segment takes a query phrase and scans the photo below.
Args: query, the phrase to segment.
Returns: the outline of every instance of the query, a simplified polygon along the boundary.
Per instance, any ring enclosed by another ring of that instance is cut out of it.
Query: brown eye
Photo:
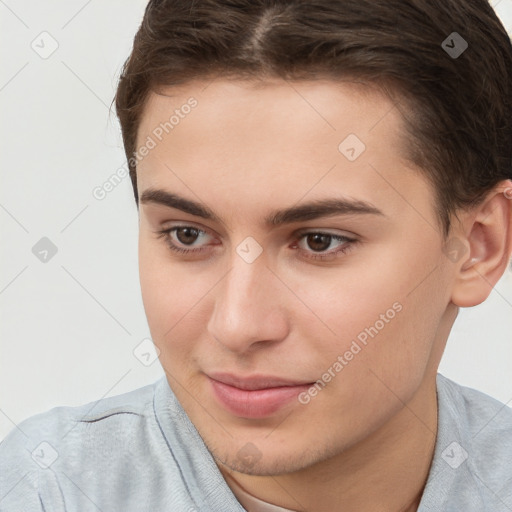
[[[319,233],[315,233],[313,234],[309,234],[306,236],[306,240],[308,247],[314,251],[324,251],[329,248],[332,241],[333,236],[331,235]]]
[[[213,239],[213,243],[208,244],[207,242],[212,240],[212,235],[201,229],[191,226],[174,226],[176,227],[162,229],[156,232],[158,239],[163,238],[168,247],[173,251],[185,255],[190,254],[190,255],[208,251],[212,245],[217,245]]]
[[[191,227],[181,227],[175,229],[175,235],[179,242],[185,244],[185,245],[194,243],[197,239],[199,235],[199,230]]]
[[[311,231],[299,233],[298,249],[302,257],[311,260],[320,260],[330,261],[346,253],[356,245],[357,241],[355,238],[351,238],[344,235],[333,234],[325,232]]]

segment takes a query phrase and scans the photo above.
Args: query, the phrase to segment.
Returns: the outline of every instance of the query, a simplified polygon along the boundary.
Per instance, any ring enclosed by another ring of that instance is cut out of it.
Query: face
[[[150,330],[171,388],[217,460],[242,472],[262,475],[296,471],[343,452],[365,439],[392,419],[428,380],[433,381],[446,331],[442,329],[450,299],[450,267],[442,251],[441,229],[434,212],[434,195],[423,176],[403,158],[405,151],[400,114],[388,99],[363,85],[325,81],[253,83],[218,79],[211,83],[197,81],[150,96],[138,131],[138,186],[140,206],[139,264],[142,295]]]

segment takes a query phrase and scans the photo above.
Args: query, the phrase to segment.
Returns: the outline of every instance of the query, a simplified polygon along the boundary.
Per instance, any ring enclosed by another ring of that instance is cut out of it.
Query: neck
[[[274,476],[256,476],[239,473],[221,465],[220,469],[229,484],[231,478],[252,495],[264,501],[292,510],[325,512],[335,510],[354,512],[362,510],[379,510],[387,512],[412,512],[417,510],[428,475],[434,451],[437,429],[437,406],[435,374],[427,378],[409,403],[405,404],[399,412],[370,436],[342,453],[296,472]],[[236,496],[236,486],[233,490]]]

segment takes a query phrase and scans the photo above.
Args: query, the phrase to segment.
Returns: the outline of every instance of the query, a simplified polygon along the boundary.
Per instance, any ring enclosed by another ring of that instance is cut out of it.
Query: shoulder
[[[438,393],[440,406],[450,411],[459,421],[460,425],[463,425],[475,446],[481,445],[483,446],[495,442],[497,437],[502,439],[501,448],[508,454],[512,454],[512,409],[505,404],[480,391],[458,384],[443,376],[438,374]],[[512,472],[512,468],[509,464],[507,470]]]
[[[448,511],[456,510],[500,512],[512,509],[512,409],[505,404],[477,390],[460,385],[441,375],[437,375],[437,386],[439,413],[437,440],[431,471],[425,492],[428,497],[427,502]],[[436,510],[426,507],[420,510]]]
[[[86,511],[133,512],[148,510],[156,512],[167,510],[242,510],[223,479],[212,457],[163,376],[153,384],[122,395],[103,399],[78,407],[59,407],[28,419],[18,425],[0,445],[0,512],[42,512],[47,509],[56,512]]]
[[[116,396],[104,398],[78,406],[68,406],[56,407],[46,412],[32,416],[18,424],[0,444],[0,461],[8,453],[21,447],[29,447],[31,440],[39,439],[44,440],[58,439],[60,445],[64,446],[67,438],[69,443],[76,439],[75,428],[79,431],[90,430],[89,425],[95,424],[95,429],[103,429],[107,432],[112,430],[106,426],[114,422],[133,422],[135,418],[143,419],[151,415],[154,390],[156,383]]]
[[[147,444],[145,439],[152,428],[153,416],[153,395],[158,382],[117,396],[105,398],[76,407],[57,407],[24,420],[15,427],[0,444],[0,511],[16,509],[7,507],[7,503],[22,503],[25,510],[40,510],[41,494],[43,487],[50,493],[52,485],[59,495],[59,484],[56,477],[57,473],[62,472],[72,477],[73,473],[101,470],[102,465],[108,462],[115,466],[120,453],[141,450],[141,444]]]

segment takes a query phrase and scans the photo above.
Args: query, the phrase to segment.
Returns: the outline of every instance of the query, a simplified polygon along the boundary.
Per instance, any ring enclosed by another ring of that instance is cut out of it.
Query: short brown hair
[[[409,143],[406,157],[423,171],[436,190],[436,209],[445,237],[450,230],[450,215],[459,208],[477,205],[500,180],[512,178],[512,45],[507,33],[487,0],[150,0],[135,38],[132,52],[122,69],[115,100],[136,201],[138,206],[135,153],[138,127],[149,92],[161,86],[179,85],[195,79],[220,76],[246,79],[272,77],[289,80],[322,78],[359,80],[376,85],[408,107],[400,110],[406,121]],[[469,45],[461,55],[451,55],[447,49],[455,45],[453,37],[459,37],[457,44]]]

